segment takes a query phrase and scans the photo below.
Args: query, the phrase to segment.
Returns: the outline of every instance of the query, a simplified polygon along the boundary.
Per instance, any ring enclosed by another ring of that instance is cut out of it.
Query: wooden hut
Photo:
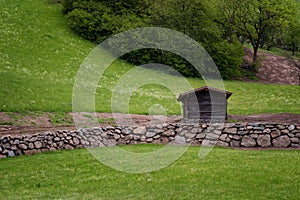
[[[177,100],[183,103],[183,114],[185,119],[193,120],[197,120],[202,122],[219,121],[224,121],[227,117],[227,100],[233,93],[226,91],[206,86],[191,91],[180,94]]]

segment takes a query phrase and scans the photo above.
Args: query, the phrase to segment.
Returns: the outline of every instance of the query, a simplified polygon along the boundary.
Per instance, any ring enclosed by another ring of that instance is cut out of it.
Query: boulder
[[[270,135],[259,135],[257,139],[257,142],[259,146],[263,147],[267,147],[271,146],[271,139]]]
[[[290,139],[289,137],[285,135],[286,136],[281,136],[275,139],[273,139],[273,145],[276,147],[280,148],[284,148],[288,147],[291,143]]]
[[[256,145],[256,141],[252,138],[249,136],[244,136],[241,142],[241,145],[245,147],[255,147]]]

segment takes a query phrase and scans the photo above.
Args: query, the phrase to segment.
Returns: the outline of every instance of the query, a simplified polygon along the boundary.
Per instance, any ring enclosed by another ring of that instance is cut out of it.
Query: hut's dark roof
[[[191,94],[195,94],[205,92],[205,91],[209,91],[226,94],[226,98],[228,99],[233,93],[227,91],[223,91],[223,90],[207,86],[203,86],[205,87],[198,88],[184,93],[180,94],[177,100],[180,101],[181,101],[187,96]]]

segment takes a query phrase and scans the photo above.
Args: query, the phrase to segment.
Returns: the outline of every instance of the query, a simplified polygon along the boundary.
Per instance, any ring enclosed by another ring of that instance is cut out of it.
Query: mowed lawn
[[[0,0],[0,44],[0,111],[27,112],[27,111],[68,112],[72,110],[72,92],[78,69],[89,53],[96,45],[82,39],[73,33],[68,27],[67,22],[61,11],[61,5],[51,3],[47,0]],[[277,113],[286,112],[295,113],[300,113],[300,91],[298,86],[269,85],[232,81],[224,81],[225,88],[234,93],[229,102],[229,114]],[[176,100],[178,94],[174,94],[170,89],[153,84],[142,86],[134,92],[130,100],[130,112],[144,114],[150,113],[167,114],[181,114],[180,104]],[[96,112],[111,112],[111,99],[113,90],[125,73],[135,67],[130,64],[117,60],[106,72],[101,78],[96,88]],[[180,85],[184,78],[167,75],[153,70],[149,70],[145,72],[150,77],[160,78],[171,82],[178,87],[178,93],[186,91]],[[192,88],[204,86],[205,84],[202,80],[187,78]],[[155,104],[161,105],[165,109],[152,109]],[[143,82],[137,76],[135,81]]]
[[[0,189],[0,199],[177,199],[181,200],[204,199],[300,199],[300,152],[289,150],[282,151],[268,150],[257,151],[216,148],[202,160],[197,156],[201,147],[190,147],[186,153],[178,160],[169,166],[159,171],[141,174],[132,174],[121,172],[105,166],[92,157],[86,149],[53,152],[0,160]],[[135,146],[123,146],[124,150],[139,152],[154,151],[162,147],[154,145],[137,145]]]

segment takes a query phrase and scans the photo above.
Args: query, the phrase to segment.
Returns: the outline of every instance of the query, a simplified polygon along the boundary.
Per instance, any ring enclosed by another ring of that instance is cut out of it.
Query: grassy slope
[[[42,1],[36,0],[0,0],[1,11],[0,16],[0,97],[0,111],[72,111],[72,90],[77,70],[94,45],[78,37],[69,30],[65,19],[62,14],[60,5],[49,5],[47,0]],[[266,85],[254,83],[247,83],[232,81],[225,81],[226,89],[234,93],[229,102],[229,113],[242,113],[246,114],[274,112],[273,113],[285,112],[300,113],[299,87],[293,86]],[[168,114],[180,114],[180,106],[176,100],[176,96],[168,90],[153,85],[141,88],[132,95],[130,112],[135,113],[161,112],[162,108],[151,112],[151,107],[155,104],[161,104],[165,107]],[[104,112],[110,112],[110,102],[111,92],[120,77],[128,70],[133,68],[133,66],[117,61],[100,81],[96,97],[97,111]],[[149,76],[165,78],[178,85],[181,79],[148,70]],[[188,79],[193,87],[203,86],[205,82],[194,79]]]
[[[0,16],[0,63],[1,89],[0,94],[1,102],[0,110],[13,110],[17,111],[30,110],[63,110],[70,109],[71,103],[71,95],[73,82],[79,65],[94,45],[82,39],[74,34],[69,30],[66,22],[61,12],[61,6],[57,5],[49,5],[47,0],[1,0],[0,5],[1,9]]]
[[[11,159],[0,159],[0,177],[1,199],[121,199],[239,199],[299,199],[300,194],[299,187],[300,173],[299,175],[300,151],[246,151],[216,148],[207,156],[203,159],[198,158],[199,147],[190,147],[183,157],[168,167],[159,171],[142,174],[130,174],[116,171],[101,164],[85,150],[51,152],[32,156],[23,156]],[[161,147],[151,145],[124,146],[127,151],[144,152],[153,151]]]

